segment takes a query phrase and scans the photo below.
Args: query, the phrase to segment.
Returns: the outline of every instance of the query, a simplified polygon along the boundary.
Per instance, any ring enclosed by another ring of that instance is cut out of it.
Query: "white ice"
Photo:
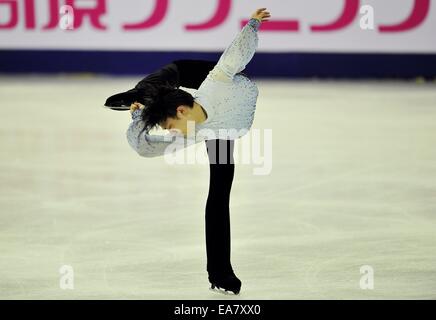
[[[436,299],[436,84],[408,82],[286,81],[257,80],[260,92],[253,129],[273,129],[273,166],[270,175],[253,175],[253,169],[258,165],[237,164],[231,195],[232,264],[243,284],[240,296],[226,296],[210,291],[207,279],[204,233],[204,211],[208,188],[209,168],[207,164],[169,165],[160,158],[147,159],[138,156],[127,144],[125,132],[130,121],[130,113],[104,109],[102,105],[107,96],[130,88],[142,77],[110,78],[86,76],[64,77],[4,77],[0,77],[0,299],[393,299]],[[360,288],[360,266],[370,265],[374,271],[374,288],[365,290]],[[74,273],[74,289],[61,289],[59,269],[65,265],[72,266]]]

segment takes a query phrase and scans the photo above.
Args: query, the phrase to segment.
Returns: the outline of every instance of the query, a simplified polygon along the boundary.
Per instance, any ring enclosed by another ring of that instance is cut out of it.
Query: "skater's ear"
[[[184,114],[188,112],[190,112],[188,111],[192,109],[192,108],[186,105],[180,104],[182,105],[179,105],[176,109],[176,111],[179,111],[183,113]]]

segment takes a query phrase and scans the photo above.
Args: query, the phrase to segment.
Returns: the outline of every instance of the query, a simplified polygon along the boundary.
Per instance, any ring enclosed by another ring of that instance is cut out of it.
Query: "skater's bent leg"
[[[198,60],[176,60],[171,63],[176,65],[178,70],[179,78],[179,85],[187,88],[191,88],[198,89],[203,81],[205,80],[209,72],[214,68],[218,61]]]
[[[234,162],[233,158],[234,140],[224,140],[216,139],[214,140],[207,140],[206,143],[210,164],[210,178],[209,191],[206,206],[206,213],[205,217],[206,227],[207,271],[211,274],[233,273],[230,259],[231,249],[230,216],[229,204],[230,198],[230,193],[234,175]],[[225,149],[226,156],[222,157]]]
[[[141,100],[146,93],[153,87],[164,85],[176,88],[180,86],[197,89],[206,78],[209,72],[213,69],[217,62],[204,60],[176,60],[152,72],[136,84],[135,88],[130,90],[113,95],[106,99],[104,105],[109,107],[116,108],[127,105],[130,106],[133,102]],[[129,108],[119,109],[122,110],[129,110]]]
[[[139,82],[135,87],[136,89],[147,88],[147,84],[161,85],[165,85],[173,87],[177,87],[182,86],[188,88],[198,89],[201,84],[206,78],[208,74],[214,67],[217,63],[216,61],[202,60],[193,60],[181,59],[179,60],[175,60],[152,72]]]

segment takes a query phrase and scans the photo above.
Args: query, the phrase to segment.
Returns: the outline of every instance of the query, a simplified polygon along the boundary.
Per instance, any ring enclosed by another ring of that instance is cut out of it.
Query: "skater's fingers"
[[[270,12],[265,10],[267,10],[267,8],[258,8],[254,14],[253,14],[252,18],[258,19],[258,20],[262,22],[267,21],[268,21],[267,19],[271,17]]]
[[[137,102],[132,103],[137,107],[141,109],[143,109],[145,106],[142,104],[138,102]]]
[[[138,106],[137,105],[133,103],[132,105],[131,103],[130,110],[132,113],[137,109],[138,109]]]

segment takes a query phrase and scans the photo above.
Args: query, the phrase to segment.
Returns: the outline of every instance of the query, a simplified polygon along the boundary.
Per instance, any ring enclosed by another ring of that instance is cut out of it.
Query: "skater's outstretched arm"
[[[211,72],[209,76],[214,80],[225,82],[232,82],[234,75],[245,69],[246,65],[250,62],[254,55],[258,45],[258,36],[257,32],[260,26],[261,22],[266,21],[270,16],[269,12],[265,11],[267,8],[261,8],[256,11],[248,22],[238,34],[232,42],[225,50],[221,56],[216,66]]]

